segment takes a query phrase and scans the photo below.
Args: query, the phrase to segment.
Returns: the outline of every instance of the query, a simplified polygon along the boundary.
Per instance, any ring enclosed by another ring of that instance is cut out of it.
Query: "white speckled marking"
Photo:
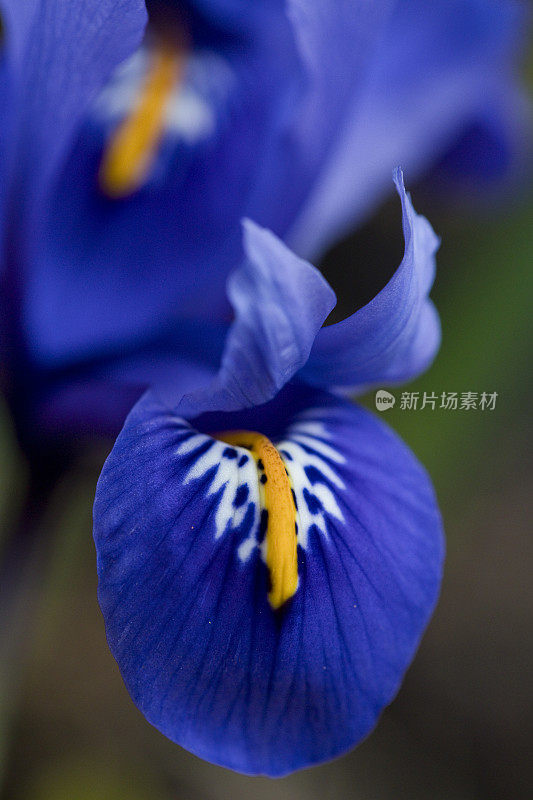
[[[168,101],[164,119],[164,135],[168,140],[183,141],[190,144],[212,136],[216,128],[218,111],[225,103],[234,83],[232,70],[223,58],[209,51],[193,52],[188,58],[183,82],[177,84]],[[114,127],[129,114],[135,104],[149,68],[149,50],[143,47],[118,67],[93,104],[91,116],[102,125]]]
[[[323,409],[310,409],[297,416],[283,439],[273,442],[280,453],[290,478],[297,505],[298,543],[303,549],[307,548],[310,529],[313,525],[326,537],[328,517],[341,521],[343,517],[333,489],[341,491],[346,488],[335,467],[345,461],[344,457],[328,443],[329,433],[322,419]],[[228,445],[205,434],[195,433],[177,447],[176,454],[183,457],[204,449],[207,442],[211,445],[194,460],[183,479],[185,484],[204,478],[213,469],[206,496],[219,495],[215,518],[216,539],[227,532],[236,530],[242,525],[249,507],[253,504],[253,521],[248,535],[239,546],[238,555],[242,562],[246,562],[256,547],[262,548],[258,540],[261,510],[264,505],[255,459],[247,449]],[[244,486],[248,489],[246,500],[235,508],[238,489]],[[178,423],[188,432],[193,431],[188,423],[179,418]],[[236,457],[228,458],[225,453],[238,452]],[[245,455],[247,461],[239,465]]]

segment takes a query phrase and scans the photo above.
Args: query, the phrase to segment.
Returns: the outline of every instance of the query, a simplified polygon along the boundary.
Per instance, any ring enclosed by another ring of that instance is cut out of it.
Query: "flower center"
[[[261,495],[266,516],[265,557],[271,580],[271,587],[268,597],[272,607],[277,610],[296,592],[298,585],[297,554],[297,534],[296,511],[290,479],[281,456],[277,449],[267,437],[260,433],[242,430],[224,432],[216,435],[216,438],[235,447],[243,447],[249,450],[256,461]]]
[[[173,89],[182,76],[186,53],[185,48],[180,48],[165,41],[160,41],[152,50],[150,66],[136,103],[129,114],[115,131],[107,145],[99,171],[99,183],[104,193],[113,198],[125,197],[135,192],[144,182],[154,161],[158,146],[163,135],[165,110]]]

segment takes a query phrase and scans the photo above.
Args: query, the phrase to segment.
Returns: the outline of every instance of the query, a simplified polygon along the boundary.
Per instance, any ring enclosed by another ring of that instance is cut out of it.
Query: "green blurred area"
[[[444,241],[438,259],[438,278],[432,295],[440,314],[443,332],[441,349],[432,368],[406,389],[420,394],[419,407],[416,411],[400,410],[401,391],[392,390],[397,398],[396,406],[386,416],[387,421],[405,438],[429,469],[436,484],[448,500],[457,502],[472,481],[489,480],[495,471],[494,456],[506,457],[496,446],[502,433],[507,440],[514,425],[525,421],[528,415],[529,378],[532,332],[531,302],[533,295],[533,205],[527,204],[508,219],[496,222],[491,218],[470,225],[444,219],[439,231]],[[498,393],[495,411],[478,409],[452,411],[439,408],[441,392],[477,392]],[[421,409],[424,392],[436,394],[439,398],[434,411],[431,406]]]
[[[421,392],[498,392],[495,411],[400,410],[401,389],[391,389],[397,398],[395,409],[380,414],[411,446],[432,475],[443,511],[448,539],[448,559],[441,603],[402,690],[373,735],[361,747],[336,762],[277,781],[246,778],[202,762],[166,740],[146,722],[130,701],[106,644],[96,597],[95,559],[90,520],[92,497],[103,452],[82,459],[57,489],[47,523],[52,552],[36,586],[37,596],[27,636],[23,669],[2,677],[4,796],[10,800],[171,800],[232,800],[236,797],[342,800],[490,800],[530,798],[533,778],[529,747],[533,738],[533,686],[531,682],[533,588],[531,578],[532,544],[527,510],[532,486],[531,438],[527,428],[531,403],[530,368],[533,284],[533,194],[515,207],[469,216],[444,207],[428,210],[413,191],[415,207],[430,218],[443,241],[433,296],[442,318],[443,347],[431,370],[406,389]],[[0,414],[0,464],[3,478],[0,517],[7,530],[19,509],[25,480],[25,468],[3,407]],[[357,235],[346,246],[355,261],[360,253]],[[373,394],[364,401],[373,408]]]

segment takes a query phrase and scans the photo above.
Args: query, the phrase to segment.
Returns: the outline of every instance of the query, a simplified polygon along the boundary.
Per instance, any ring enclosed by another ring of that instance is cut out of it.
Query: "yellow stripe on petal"
[[[296,520],[296,511],[289,477],[280,454],[270,440],[262,434],[250,431],[230,431],[215,435],[217,438],[235,447],[243,447],[250,450],[256,461],[265,506],[268,516],[265,538],[266,548],[266,563],[271,577],[271,588],[268,596],[270,604],[274,609],[279,609],[296,592],[298,585]]]
[[[113,198],[120,198],[130,195],[143,185],[155,158],[156,152],[163,134],[165,113],[168,101],[176,84],[180,80],[185,60],[185,50],[171,47],[168,43],[161,43],[151,51],[151,62],[147,75],[136,104],[129,115],[121,124],[110,139],[104,154],[99,173],[100,186],[104,193]]]

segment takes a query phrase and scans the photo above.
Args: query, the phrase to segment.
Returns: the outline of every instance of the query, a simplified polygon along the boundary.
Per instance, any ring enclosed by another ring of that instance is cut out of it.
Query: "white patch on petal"
[[[227,531],[238,529],[243,522],[250,506],[254,506],[252,523],[249,537],[240,544],[238,554],[241,561],[247,561],[257,543],[257,534],[259,529],[260,495],[257,471],[254,459],[246,449],[230,446],[204,434],[196,433],[178,446],[176,454],[180,456],[187,456],[203,449],[207,442],[211,446],[204,452],[199,452],[198,457],[192,464],[184,478],[184,484],[203,478],[212,468],[216,469],[205,496],[210,497],[221,492],[215,516],[216,538],[220,537]],[[240,487],[247,487],[248,493],[245,501],[236,506],[237,494]],[[235,450],[238,455],[234,458],[228,458],[223,454]],[[180,418],[179,422],[185,424],[188,430],[193,430]],[[244,455],[247,461],[242,463]]]
[[[235,81],[233,72],[225,60],[210,51],[197,51],[188,57],[183,81],[177,83],[169,99],[165,113],[164,136],[170,142],[192,144],[212,136],[216,129],[221,108],[225,106]],[[133,109],[144,83],[149,67],[150,52],[145,48],[141,48],[118,67],[93,104],[92,117],[105,127],[115,128]]]
[[[257,544],[257,540],[251,536],[244,540],[241,544],[238,549],[238,555],[241,561],[246,562],[251,555],[253,551]]]
[[[327,428],[319,418],[330,415],[328,409],[316,408],[301,412],[287,431],[286,438],[275,443],[286,465],[296,497],[298,529],[298,543],[302,548],[307,549],[310,529],[314,526],[327,537],[327,517],[333,517],[341,522],[344,518],[334,494],[327,482],[342,490],[346,488],[344,483],[331,463],[340,464],[345,462],[345,457],[327,443],[330,436]],[[313,477],[314,482],[309,478],[310,473]]]
[[[332,518],[342,522],[344,518],[333,489],[342,491],[346,487],[335,467],[345,462],[345,457],[328,443],[331,437],[324,422],[331,413],[328,409],[316,408],[302,412],[289,427],[284,438],[273,442],[283,460],[290,478],[297,504],[298,543],[302,548],[307,549],[310,531],[313,526],[327,537],[327,519]],[[194,433],[177,446],[176,454],[181,457],[189,457],[198,451],[183,479],[185,484],[202,479],[212,470],[212,475],[206,491],[206,499],[219,495],[215,516],[216,539],[228,532],[237,530],[243,523],[249,508],[253,505],[252,519],[248,534],[238,547],[238,557],[243,563],[249,560],[255,548],[259,547],[264,559],[264,546],[258,542],[261,510],[264,504],[262,488],[259,483],[256,461],[247,449],[232,446],[204,434]],[[189,432],[193,430],[184,420],[178,419],[179,423]],[[227,456],[236,451],[236,458]],[[239,498],[238,492],[246,498]]]

